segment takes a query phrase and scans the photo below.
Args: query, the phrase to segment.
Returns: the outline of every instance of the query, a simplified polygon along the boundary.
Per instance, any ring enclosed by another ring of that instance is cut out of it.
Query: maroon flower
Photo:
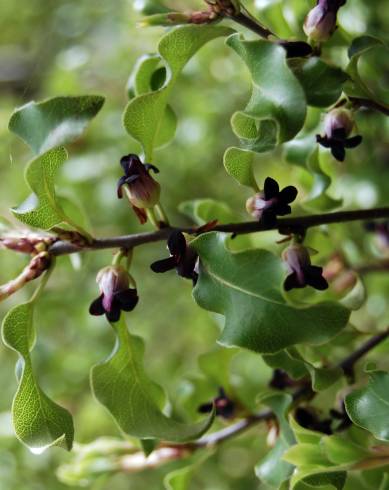
[[[389,221],[385,221],[381,222],[365,222],[365,228],[368,232],[372,232],[376,234],[378,241],[378,243],[381,249],[386,250],[389,246]]]
[[[293,244],[284,251],[283,257],[287,264],[290,271],[290,273],[284,281],[284,289],[288,291],[294,288],[302,288],[308,286],[310,286],[318,290],[324,290],[328,288],[328,284],[326,280],[322,275],[323,271],[322,267],[311,265],[310,255],[307,249],[302,244]]]
[[[311,9],[306,18],[303,27],[304,31],[309,38],[314,41],[319,42],[327,41],[329,39],[336,29],[337,13],[339,9],[345,2],[345,0],[318,0],[316,6],[312,9]]]
[[[266,228],[270,228],[276,224],[277,216],[283,216],[291,213],[291,208],[289,204],[294,201],[297,195],[297,189],[293,186],[287,186],[280,191],[278,183],[274,179],[267,177],[264,184],[264,190],[261,192],[248,199],[246,203],[246,209],[251,215],[262,222]]]
[[[353,148],[359,145],[362,140],[362,136],[358,135],[348,138],[354,127],[354,120],[351,112],[346,109],[338,108],[329,112],[326,116],[324,122],[325,136],[316,135],[317,142],[324,147],[330,148],[332,155],[339,161],[345,161],[345,148]]]
[[[114,265],[103,268],[98,274],[96,281],[98,283],[101,295],[91,303],[89,310],[90,314],[95,315],[101,315],[105,314],[109,322],[117,322],[120,317],[121,310],[126,311],[132,311],[138,303],[138,297],[136,289],[129,288],[129,274],[121,265]]]
[[[185,278],[192,279],[193,283],[196,284],[198,275],[195,269],[198,257],[197,253],[191,247],[187,245],[186,240],[182,232],[175,230],[170,234],[167,244],[170,253],[170,257],[152,263],[150,267],[155,273],[162,273],[176,268],[177,274]]]
[[[120,163],[124,171],[124,175],[119,180],[117,186],[117,195],[120,200],[123,196],[123,188],[126,195],[139,219],[141,224],[145,223],[147,220],[145,209],[154,207],[158,203],[160,195],[160,186],[149,174],[150,170],[156,173],[160,172],[154,165],[146,163],[144,165],[136,154],[130,154],[122,157]]]
[[[215,406],[215,412],[217,416],[220,416],[226,419],[232,418],[234,416],[236,409],[235,403],[227,396],[223,388],[219,388],[219,393],[217,397],[212,400],[214,401],[201,404],[198,408],[198,413],[210,413]]]

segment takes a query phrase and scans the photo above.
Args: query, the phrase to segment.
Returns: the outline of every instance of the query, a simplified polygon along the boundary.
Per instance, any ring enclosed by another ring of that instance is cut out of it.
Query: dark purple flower
[[[358,135],[350,138],[348,137],[352,131],[354,126],[354,120],[351,112],[346,109],[338,108],[329,112],[326,116],[324,122],[324,136],[316,135],[317,142],[324,147],[330,148],[332,155],[339,161],[345,161],[345,148],[353,148],[359,145],[362,140],[362,136]]]
[[[124,175],[119,180],[117,186],[117,195],[120,200],[123,196],[123,189],[142,225],[147,221],[147,217],[145,209],[154,207],[158,203],[160,195],[160,186],[149,174],[150,170],[156,173],[160,172],[155,166],[147,163],[144,165],[136,154],[130,154],[122,157],[120,163],[124,171]]]
[[[210,413],[215,406],[215,412],[217,416],[220,416],[226,419],[232,418],[235,414],[236,408],[235,404],[226,394],[223,388],[219,388],[219,392],[218,397],[214,398],[212,402],[205,403],[199,406],[198,409],[199,413]]]
[[[152,263],[150,267],[155,273],[162,273],[176,268],[177,274],[185,278],[192,279],[193,283],[196,283],[198,276],[197,272],[195,270],[198,257],[197,253],[186,243],[186,240],[182,232],[175,230],[170,234],[167,244],[168,249],[170,253],[170,257]]]
[[[287,388],[294,387],[300,384],[300,382],[293,379],[289,376],[287,372],[281,369],[276,368],[273,372],[272,377],[269,383],[269,387],[276,389],[283,390]]]
[[[339,9],[345,2],[345,0],[318,0],[316,6],[312,9],[310,11],[305,19],[303,29],[307,36],[312,40],[318,42],[327,41],[332,35],[336,29],[337,13]]]
[[[286,249],[283,254],[283,257],[288,266],[290,273],[284,281],[284,289],[288,291],[294,288],[301,288],[309,286],[319,290],[324,290],[328,288],[328,284],[326,280],[323,276],[323,268],[318,266],[311,265],[309,252],[302,244],[293,244]]]
[[[90,314],[95,315],[101,315],[105,314],[109,322],[116,322],[119,320],[121,311],[132,311],[138,303],[138,297],[136,289],[129,288],[129,274],[121,265],[113,265],[104,268],[98,273],[96,281],[98,283],[101,295],[91,303],[89,310]]]
[[[294,201],[297,195],[297,189],[293,186],[287,186],[280,191],[278,183],[274,179],[267,177],[264,183],[264,190],[256,194],[247,200],[246,205],[247,211],[255,218],[261,221],[266,228],[270,228],[276,224],[277,216],[283,216],[291,213],[291,208],[289,204]]]
[[[302,427],[311,430],[321,432],[325,434],[332,435],[333,431],[331,426],[333,421],[329,418],[320,420],[317,414],[311,409],[300,407],[298,407],[295,412],[294,415],[296,422]]]

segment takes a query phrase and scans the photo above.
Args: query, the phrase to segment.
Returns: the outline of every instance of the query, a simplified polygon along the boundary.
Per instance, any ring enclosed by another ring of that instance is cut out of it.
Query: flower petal
[[[150,265],[150,267],[153,271],[154,272],[159,273],[163,273],[173,269],[176,267],[177,263],[176,259],[173,257],[168,257],[170,258],[163,259],[155,262]]]
[[[335,143],[333,142],[331,146],[331,152],[335,159],[336,159],[343,162],[345,158],[345,152],[344,145],[340,143]]]
[[[120,304],[120,308],[124,311],[128,312],[133,310],[137,304],[139,300],[139,298],[137,294],[137,290],[129,288],[129,289],[122,291],[119,292],[115,294],[115,300],[119,302]]]
[[[185,238],[182,232],[177,230],[174,230],[170,235],[168,239],[167,245],[171,255],[177,258],[184,256],[187,247]]]
[[[120,200],[123,196],[122,186],[125,184],[126,180],[126,176],[123,176],[118,180],[117,185],[117,196]]]
[[[284,202],[289,203],[293,202],[296,198],[298,192],[295,186],[288,186],[284,188],[283,188],[280,193],[278,198]]]
[[[155,166],[151,164],[147,163],[145,163],[144,166],[147,171],[152,170],[153,170],[154,173],[159,173],[159,169]]]
[[[356,135],[355,137],[349,138],[344,141],[344,146],[347,148],[354,148],[359,145],[362,141],[362,136],[360,135]]]
[[[89,312],[91,315],[98,316],[104,314],[105,312],[102,301],[103,299],[103,295],[100,295],[99,297],[92,302],[89,308]]]
[[[106,318],[107,318],[109,322],[115,322],[119,321],[121,312],[120,309],[119,305],[117,303],[115,304],[114,304],[111,310],[112,311],[106,312]]]
[[[298,280],[298,278],[296,272],[294,272],[289,275],[286,278],[283,285],[285,290],[285,291],[289,291],[292,289],[305,287],[305,284],[301,284]]]
[[[279,192],[279,186],[277,182],[273,179],[271,177],[267,177],[265,180],[264,185],[264,192],[265,200],[268,200],[272,198],[277,196]]]
[[[307,268],[305,272],[305,276],[307,284],[314,288],[318,290],[324,290],[328,288],[328,283],[324,277],[322,275],[322,271],[323,271],[322,267],[315,266],[311,266]]]

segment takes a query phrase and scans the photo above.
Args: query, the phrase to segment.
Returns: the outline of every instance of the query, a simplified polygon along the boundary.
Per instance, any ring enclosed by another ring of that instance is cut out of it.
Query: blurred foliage
[[[0,176],[2,183],[0,202],[2,211],[22,201],[29,192],[22,179],[23,163],[31,158],[30,150],[7,131],[7,124],[13,109],[29,101],[60,95],[101,94],[108,100],[84,138],[69,147],[69,158],[61,173],[58,188],[81,204],[97,237],[135,232],[141,228],[125,203],[116,199],[115,185],[120,173],[118,162],[123,154],[139,152],[139,147],[125,134],[120,117],[127,101],[126,82],[138,56],[153,51],[164,28],[141,30],[135,27],[142,10],[150,14],[163,8],[162,3],[148,0],[91,1],[37,0],[1,1],[0,28]],[[221,160],[225,149],[237,143],[229,124],[230,114],[243,107],[250,93],[250,76],[239,58],[219,39],[204,47],[183,71],[171,98],[180,123],[173,144],[157,152],[155,162],[161,169],[158,179],[162,187],[162,201],[174,223],[185,225],[191,222],[176,210],[182,201],[209,197],[227,202],[234,211],[244,218],[248,192],[226,174]],[[105,321],[88,315],[88,304],[96,295],[95,273],[111,259],[111,253],[107,251],[61,259],[37,311],[38,342],[32,356],[43,387],[74,415],[77,442],[87,443],[101,436],[120,435],[109,415],[93,400],[89,387],[89,368],[110,353],[115,338]],[[195,413],[195,407],[216,395],[218,381],[202,377],[196,358],[214,349],[219,332],[219,319],[198,308],[191,297],[191,285],[177,279],[173,272],[156,278],[148,265],[165,254],[163,243],[145,246],[135,252],[134,266],[141,302],[130,318],[131,331],[147,339],[146,365],[149,375],[164,387],[178,405],[171,408],[174,414]],[[329,192],[333,198],[342,198],[346,207],[369,207],[387,204],[389,186],[388,118],[368,110],[358,113],[358,131],[365,141],[343,164],[328,160],[326,166],[333,179]],[[16,385],[14,378],[15,353],[0,347],[2,397],[0,403],[0,484],[3,489],[55,490],[69,488],[58,481],[54,470],[70,457],[57,448],[37,457],[15,440],[8,413]],[[260,488],[252,467],[266,454],[266,427],[260,427],[232,442],[226,443],[195,471],[192,488],[216,490]],[[338,32],[324,48],[325,57],[345,66],[347,47],[353,37],[366,33],[384,38],[389,24],[389,11],[386,0],[351,0],[341,9]],[[360,222],[312,231],[307,238],[311,246],[319,250],[318,261],[323,263],[338,251],[353,265],[372,263],[389,252],[378,247],[374,236],[366,234]],[[280,35],[303,39],[301,24],[313,2],[302,0],[257,0],[246,5]],[[387,327],[389,283],[384,273],[365,275],[368,298],[363,307],[352,315],[351,323],[364,334]],[[271,371],[258,356],[242,350],[232,361],[230,379],[236,396],[254,408],[257,391],[270,381]],[[311,191],[312,177],[302,168],[284,163],[279,150],[256,157],[255,173],[259,183],[269,174],[283,185],[295,184],[303,198]],[[91,490],[161,488],[161,481],[168,468],[129,475],[120,472],[87,485]],[[371,89],[389,104],[389,58],[381,47],[363,57],[360,68]],[[306,349],[305,354],[333,362],[346,353],[352,338],[343,333],[325,349]],[[0,280],[4,283],[25,265],[25,258],[2,250]],[[342,387],[339,383],[317,397],[315,404],[326,414],[330,401]],[[252,238],[250,243],[274,250],[274,231]],[[371,356],[382,369],[389,369],[388,343]],[[29,287],[2,305],[2,313],[28,298]],[[197,7],[202,3],[176,1],[165,2],[173,9]],[[237,238],[234,248],[246,245],[244,239]]]

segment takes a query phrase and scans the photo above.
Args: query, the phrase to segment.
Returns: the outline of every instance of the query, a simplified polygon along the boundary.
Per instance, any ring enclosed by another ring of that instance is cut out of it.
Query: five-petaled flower
[[[113,265],[106,267],[99,271],[96,280],[99,286],[101,295],[91,303],[89,310],[90,314],[95,315],[101,315],[105,314],[109,322],[118,322],[122,310],[128,312],[134,309],[138,302],[137,290],[129,287],[130,277],[125,268],[119,265]]]
[[[223,388],[219,388],[219,392],[218,396],[214,398],[212,402],[208,402],[200,405],[198,408],[198,413],[210,413],[215,407],[215,412],[217,416],[220,416],[226,419],[232,418],[235,414],[236,408],[235,404],[226,394]]]
[[[187,244],[184,234],[180,230],[175,230],[170,235],[168,239],[167,246],[170,253],[170,257],[152,263],[150,267],[155,273],[162,273],[176,268],[177,274],[185,278],[192,279],[194,285],[196,284],[198,275],[195,269],[197,264],[198,256],[194,249]]]
[[[345,0],[318,0],[316,6],[312,9],[310,11],[305,19],[303,29],[307,36],[312,40],[318,42],[326,41],[329,39],[336,29],[337,13],[339,9],[345,2]]]
[[[289,204],[294,201],[297,195],[297,189],[293,186],[287,186],[280,191],[278,183],[274,179],[267,177],[264,183],[264,187],[263,191],[256,194],[248,199],[246,203],[246,209],[253,217],[261,221],[266,228],[270,228],[276,224],[277,216],[283,216],[291,213],[291,208]]]
[[[137,155],[131,154],[121,157],[120,164],[124,170],[124,174],[119,180],[117,184],[117,194],[119,199],[123,197],[123,188],[141,224],[144,224],[147,220],[146,209],[154,207],[159,202],[160,192],[160,186],[149,174],[150,170],[156,173],[160,172],[154,165],[147,163],[143,164]]]
[[[284,289],[288,291],[294,288],[302,288],[308,286],[310,286],[318,290],[324,290],[328,288],[328,284],[326,280],[323,276],[323,268],[318,266],[311,265],[310,255],[308,249],[299,243],[295,243],[288,247],[283,253],[283,258],[288,266],[290,274],[286,278],[284,282]]]
[[[352,114],[349,110],[342,108],[338,108],[329,112],[324,119],[324,136],[316,135],[317,142],[324,147],[330,148],[332,154],[338,161],[345,161],[345,148],[353,148],[359,145],[362,140],[362,136],[358,135],[348,138],[354,127],[354,120]]]

